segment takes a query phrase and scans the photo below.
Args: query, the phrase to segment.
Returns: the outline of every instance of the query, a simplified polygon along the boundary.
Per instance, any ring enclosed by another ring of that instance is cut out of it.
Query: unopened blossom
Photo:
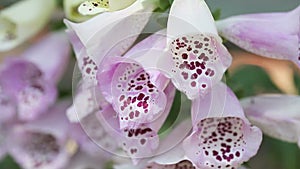
[[[290,60],[300,66],[300,7],[297,8],[288,12],[261,13],[255,14],[249,14],[234,16],[221,20],[216,22],[219,33],[228,40],[240,47],[248,51],[262,56],[271,58],[280,59]]]
[[[70,138],[68,134],[68,122],[64,112],[69,105],[69,101],[63,101],[58,103],[50,109],[49,108],[48,113],[37,119],[28,123],[23,124],[19,123],[14,125],[7,139],[8,146],[7,148],[9,153],[23,169],[60,169],[64,167],[67,163],[69,159],[72,154],[68,151],[67,147]]]
[[[246,116],[248,117],[251,122],[261,128],[264,133],[270,136],[287,142],[298,143],[299,148],[300,146],[300,107],[299,109],[300,98],[299,96],[289,95],[284,95],[274,94],[272,95],[261,95],[242,99],[241,102],[245,111]]]
[[[64,10],[68,19],[79,22],[86,20],[97,14],[100,14],[106,12],[111,12],[123,9],[128,7],[137,0],[64,0]]]
[[[198,94],[205,94],[213,86],[220,81],[225,71],[231,63],[231,56],[222,44],[222,40],[218,35],[214,20],[210,11],[204,0],[187,0],[183,1],[179,0],[174,0],[170,10],[167,28],[168,44],[169,53],[162,57],[162,59],[159,64],[159,68],[167,72],[168,75],[172,80],[177,89],[181,91],[187,95],[189,99],[194,99],[200,95]]]
[[[6,51],[11,49],[15,47],[24,42],[38,33],[46,24],[49,20],[53,11],[54,11],[56,4],[55,0],[25,0],[14,3],[10,6],[5,8],[0,11],[0,51]]]
[[[262,133],[259,128],[252,125],[245,116],[242,108],[238,100],[232,91],[223,83],[220,83],[212,88],[211,92],[207,95],[203,97],[200,97],[193,101],[192,106],[192,117],[193,131],[189,137],[184,140],[183,145],[186,155],[193,163],[197,167],[202,169],[221,168],[237,168],[244,162],[248,160],[257,153],[262,140]]]
[[[31,120],[36,118],[41,114],[45,113],[49,106],[51,106],[55,101],[57,93],[56,84],[64,72],[65,66],[68,62],[70,46],[65,35],[61,33],[54,33],[48,35],[27,50],[18,57],[12,58],[13,57],[8,58],[2,63],[0,73],[0,91],[1,107],[4,115],[2,118],[14,116],[13,115],[17,112],[18,119],[23,120]]]

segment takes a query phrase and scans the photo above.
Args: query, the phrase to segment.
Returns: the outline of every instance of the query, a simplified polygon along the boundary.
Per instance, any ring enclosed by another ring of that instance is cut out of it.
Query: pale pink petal
[[[187,95],[189,99],[194,99],[200,95],[205,95],[215,84],[219,83],[222,78],[223,74],[228,67],[231,63],[231,56],[228,52],[226,48],[214,37],[216,36],[201,34],[195,34],[193,35],[187,35],[176,39],[172,41],[170,47],[171,53],[165,55],[162,59],[159,67],[166,70],[171,78],[173,82],[177,89],[183,92]]]
[[[67,29],[67,33],[70,41],[73,47],[78,64],[78,67],[80,71],[80,75],[83,79],[85,81],[90,81],[92,82],[87,82],[85,83],[97,84],[96,75],[96,74],[98,70],[98,65],[96,65],[95,61],[88,55],[85,47],[77,36],[74,31],[68,30]]]
[[[62,76],[67,66],[69,60],[70,54],[70,46],[66,35],[62,32],[58,32],[50,34],[47,35],[35,44],[21,55],[21,57],[25,58],[26,60],[30,61],[36,65],[43,73],[46,80],[50,80],[56,82],[58,82]]]
[[[103,159],[100,157],[96,158],[85,153],[81,151],[80,151],[73,157],[72,158],[69,163],[65,169],[102,169],[104,168],[106,163],[106,159],[104,157]]]
[[[168,81],[165,81],[165,78],[156,73],[147,72],[138,64],[132,60],[128,59],[119,58],[115,57],[114,59],[110,58],[110,63],[105,62],[102,66],[104,70],[100,70],[103,72],[99,72],[97,79],[98,79],[100,88],[105,96],[106,96],[108,101],[111,101],[114,108],[118,114],[120,121],[121,128],[132,126],[132,127],[137,124],[150,123],[156,119],[161,115],[165,108],[167,102],[165,94],[163,91]],[[158,75],[158,79],[155,78],[155,82],[161,82],[160,78],[166,83],[157,86],[153,81],[152,75]]]
[[[166,72],[173,82],[177,89],[185,93],[189,99],[194,99],[200,95],[204,95],[216,84],[220,82],[225,71],[231,63],[232,58],[228,51],[222,44],[222,39],[218,36],[212,15],[204,0],[189,0],[185,1],[175,0],[171,8],[167,32],[168,37],[169,53],[165,53],[162,57],[158,67]]]
[[[94,157],[108,157],[108,153],[106,152],[111,152],[111,153],[115,152],[117,147],[118,147],[118,144],[112,136],[104,125],[98,118],[97,114],[96,113],[92,113],[83,118],[80,122],[81,123],[73,123],[70,127],[72,137],[78,142],[82,151]],[[108,110],[107,108],[105,111]]]
[[[132,126],[127,127],[120,130],[118,114],[113,112],[112,108],[106,109],[101,113],[99,114],[99,118],[101,122],[113,137],[119,138],[120,142],[119,141],[120,145],[136,165],[142,158],[151,157],[156,154],[155,153],[157,149],[159,144],[158,131],[164,122],[170,110],[175,93],[175,88],[170,84],[165,90],[169,102],[167,105],[165,110],[159,119],[155,120],[151,123],[136,123]]]
[[[230,89],[228,89],[224,83],[217,84],[208,95],[193,101],[192,109],[193,119],[193,132],[183,143],[187,157],[199,168],[203,169],[220,168],[238,168],[243,162],[247,161],[256,154],[261,143],[262,139],[262,132],[256,127],[251,125],[245,117],[241,106],[238,100]]]
[[[31,120],[37,118],[41,114],[45,113],[49,106],[53,104],[56,98],[56,89],[55,85],[53,81],[47,81],[42,71],[32,63],[28,61],[15,59],[5,61],[0,74],[0,85],[2,88],[2,90],[6,92],[16,104],[18,109],[18,118],[22,120]]]
[[[72,122],[78,122],[82,120],[85,117],[90,114],[95,113],[105,108],[109,103],[103,98],[102,94],[99,90],[98,87],[90,83],[86,83],[86,82],[90,82],[86,80],[81,80],[78,84],[78,85],[74,94],[75,95],[73,99],[73,105],[67,109],[67,115],[68,119]]]
[[[264,133],[272,137],[288,142],[299,143],[300,133],[300,106],[299,108],[300,97],[291,95],[260,95],[254,97],[244,98],[241,102],[247,116],[251,122],[261,128]]]
[[[158,65],[160,57],[166,52],[165,50],[167,47],[167,39],[166,30],[164,29],[153,34],[137,44],[130,49],[124,56],[125,57],[133,59],[142,65],[144,69],[158,69]]]
[[[67,129],[68,123],[66,117],[64,116],[64,112],[70,103],[68,102],[62,102],[57,105],[50,110],[48,114],[41,118],[31,122],[31,123],[16,125],[13,130],[9,138],[9,143],[14,146],[10,146],[8,147],[10,155],[15,159],[22,168],[27,169],[59,169],[64,167],[67,163],[71,155],[67,150],[66,145],[68,141],[68,133]]]
[[[184,160],[188,160],[185,154],[184,150],[182,146],[182,141],[187,137],[190,132],[192,128],[191,122],[189,119],[182,122],[181,122],[176,126],[173,129],[166,137],[162,139],[160,143],[158,152],[157,153],[158,155],[153,157],[152,159],[148,160],[148,163],[153,163],[162,165],[166,165],[175,164],[179,162]]]
[[[300,41],[300,7],[299,7],[289,12],[275,13],[244,14],[246,15],[233,16],[223,20],[217,21],[218,30],[220,34],[230,41],[242,48],[250,52],[263,56],[272,58],[290,60],[294,62],[300,66],[300,51],[299,47]]]

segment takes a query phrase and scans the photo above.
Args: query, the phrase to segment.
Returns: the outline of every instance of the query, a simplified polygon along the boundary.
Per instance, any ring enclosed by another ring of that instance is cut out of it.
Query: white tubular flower
[[[73,21],[80,22],[84,21],[99,13],[117,11],[128,7],[136,1],[137,0],[64,0],[64,9],[67,18]]]
[[[39,32],[45,25],[49,19],[56,5],[55,0],[23,0],[8,7],[0,11],[0,52],[9,50],[17,46],[23,42],[30,38]]]

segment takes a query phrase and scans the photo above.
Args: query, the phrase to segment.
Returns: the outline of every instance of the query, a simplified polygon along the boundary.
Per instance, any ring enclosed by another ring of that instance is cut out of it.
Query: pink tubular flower
[[[43,39],[36,45],[30,48],[18,58],[8,59],[1,65],[0,76],[0,97],[1,101],[0,104],[4,111],[4,115],[12,113],[13,114],[16,110],[12,107],[17,107],[17,115],[20,120],[31,120],[36,118],[47,110],[49,106],[53,104],[55,101],[57,93],[55,86],[64,71],[64,65],[68,62],[69,52],[69,45],[66,37],[61,33],[56,33],[49,35]],[[47,58],[51,58],[49,62]]]
[[[59,169],[64,167],[67,163],[71,155],[66,147],[69,138],[68,133],[68,122],[64,114],[64,112],[69,104],[67,101],[64,101],[59,103],[55,106],[51,108],[49,112],[40,118],[25,124],[18,124],[13,127],[12,131],[9,135],[8,139],[8,143],[12,144],[7,147],[9,153],[23,169]]]
[[[212,92],[202,98],[198,98],[192,102],[192,114],[193,132],[183,143],[183,147],[186,153],[186,155],[197,167],[202,169],[221,168],[238,168],[243,162],[247,161],[256,154],[262,139],[262,132],[256,127],[251,125],[244,115],[243,109],[233,93],[225,84],[221,83],[212,88]]]
[[[256,125],[261,128],[264,133],[272,137],[285,141],[294,143],[298,143],[299,148],[300,146],[300,110],[299,106],[300,98],[299,96],[287,95],[261,95],[259,96],[251,97],[242,99],[241,102],[245,111],[246,115],[252,123]]]
[[[166,56],[162,57],[161,63],[159,63],[159,67],[168,73],[177,89],[185,93],[189,99],[194,99],[199,96],[199,93],[204,94],[214,85],[220,81],[225,71],[231,63],[231,57],[226,48],[222,44],[222,40],[218,35],[212,15],[204,0],[187,0],[183,1],[179,0],[174,0],[173,4],[170,11],[170,15],[168,21],[167,33],[169,40],[169,49],[170,53]]]
[[[233,43],[242,48],[250,52],[263,56],[272,58],[290,60],[294,62],[300,67],[300,51],[299,47],[300,43],[300,7],[298,7],[291,11],[287,12],[251,14],[242,15],[230,17],[226,19],[222,20],[216,22],[219,33],[224,37]]]
[[[82,93],[76,95],[73,107],[68,113],[72,120],[82,122],[87,115],[96,113],[103,128],[112,136],[120,139],[120,145],[134,161],[136,163],[142,158],[152,156],[157,148],[159,140],[157,133],[164,122],[170,110],[176,90],[166,77],[154,69],[146,69],[142,58],[147,55],[147,51],[154,48],[163,50],[165,44],[161,37],[155,34],[144,40],[124,55],[124,57],[114,56],[108,56],[99,66],[97,73],[96,83],[91,82],[89,78],[85,80],[83,75],[83,84],[89,88],[83,88]],[[82,46],[75,37],[72,43],[76,50]],[[92,105],[92,108],[84,107],[84,102],[87,105]],[[82,100],[80,104],[76,104],[77,100]],[[104,144],[100,142],[96,141],[100,146]],[[91,136],[94,141],[96,140]],[[108,102],[105,102],[103,98]],[[76,118],[76,112],[78,116]]]

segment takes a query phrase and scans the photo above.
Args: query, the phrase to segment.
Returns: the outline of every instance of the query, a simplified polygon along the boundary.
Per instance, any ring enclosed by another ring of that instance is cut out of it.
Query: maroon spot
[[[136,110],[135,113],[135,117],[138,117],[140,113],[140,112]]]
[[[185,52],[183,55],[182,53],[182,58],[185,59],[189,58],[188,57],[188,56]]]
[[[87,68],[86,71],[86,73],[90,74],[91,70],[91,68]]]
[[[141,139],[140,142],[143,146],[144,145],[146,141],[146,139]]]
[[[134,117],[134,112],[130,112],[129,117],[131,119],[135,118]]]
[[[123,95],[121,95],[119,99],[119,101],[121,101],[126,97]]]
[[[198,75],[201,75],[202,74],[202,70],[201,69],[197,69],[196,71]]]
[[[137,98],[137,100],[142,100],[143,99],[145,95],[142,93],[140,93]]]
[[[192,83],[191,81],[191,86],[194,87],[196,86],[196,82],[194,80]]]

